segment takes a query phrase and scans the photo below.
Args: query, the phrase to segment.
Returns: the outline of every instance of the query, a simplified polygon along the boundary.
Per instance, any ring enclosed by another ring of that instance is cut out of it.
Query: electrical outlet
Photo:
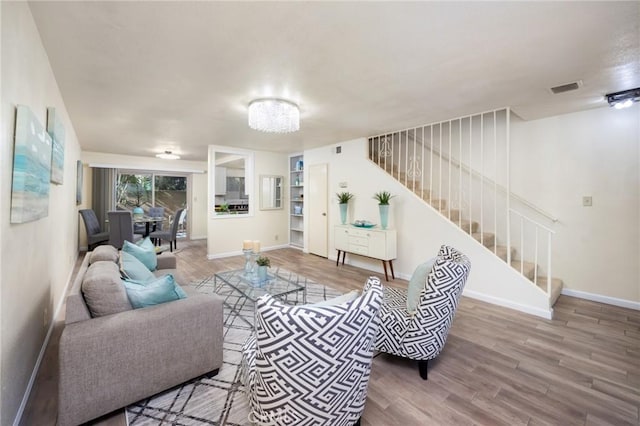
[[[593,205],[592,202],[592,196],[583,196],[582,200],[583,206],[587,207],[591,207]]]

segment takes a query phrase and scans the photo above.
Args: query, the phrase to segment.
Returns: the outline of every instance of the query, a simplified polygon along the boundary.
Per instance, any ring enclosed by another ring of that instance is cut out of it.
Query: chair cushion
[[[406,305],[408,312],[412,313],[416,311],[420,298],[420,294],[425,287],[427,278],[437,258],[434,257],[417,266],[409,282],[408,287]]]
[[[124,279],[124,287],[131,304],[134,309],[142,308],[185,298],[187,297],[186,293],[177,284],[171,274],[167,274],[162,277],[147,281],[132,280]]]
[[[82,292],[86,303],[93,318],[113,314],[133,309],[121,280],[117,263],[106,261],[97,261],[89,266],[85,274],[82,284]]]
[[[119,258],[118,251],[115,247],[108,245],[103,245],[95,248],[92,252],[89,261],[89,265],[99,261],[109,261],[117,264]]]
[[[132,280],[143,281],[150,281],[155,278],[154,274],[140,261],[132,255],[124,251],[120,251],[120,270],[124,278]]]
[[[128,241],[124,240],[122,251],[131,254],[144,264],[150,271],[155,271],[157,268],[157,257],[154,244],[151,241],[149,237],[148,237],[137,243],[132,243]]]

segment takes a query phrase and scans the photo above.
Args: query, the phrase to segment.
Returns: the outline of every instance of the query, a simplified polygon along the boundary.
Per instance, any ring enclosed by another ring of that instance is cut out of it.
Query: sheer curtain
[[[116,169],[110,168],[100,168],[94,167],[92,170],[92,207],[101,225],[102,229],[106,229],[107,212],[111,210],[115,210]]]

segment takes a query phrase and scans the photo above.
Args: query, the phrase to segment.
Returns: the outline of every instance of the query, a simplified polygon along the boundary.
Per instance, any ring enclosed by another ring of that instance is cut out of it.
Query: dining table
[[[146,237],[149,236],[151,231],[151,224],[155,225],[164,221],[166,219],[163,217],[137,216],[139,217],[133,216],[133,224],[145,224],[145,232],[142,237]]]

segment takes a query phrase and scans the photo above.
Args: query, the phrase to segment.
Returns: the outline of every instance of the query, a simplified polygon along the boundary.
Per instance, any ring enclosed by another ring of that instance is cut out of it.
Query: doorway
[[[308,234],[309,253],[324,257],[328,257],[328,231],[327,233],[328,221],[327,211],[328,203],[328,168],[327,164],[310,165],[309,172],[309,211],[308,215],[309,219]]]

